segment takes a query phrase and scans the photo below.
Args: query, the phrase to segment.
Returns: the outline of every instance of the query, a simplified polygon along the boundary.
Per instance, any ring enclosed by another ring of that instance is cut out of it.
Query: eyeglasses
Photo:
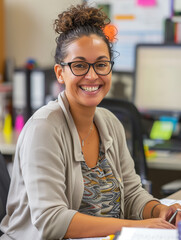
[[[68,63],[61,62],[60,65],[65,66],[69,66],[72,72],[75,76],[82,76],[87,74],[91,66],[92,66],[96,74],[106,76],[104,75],[108,75],[111,71],[114,63],[113,61],[98,61],[92,64],[87,62],[81,61],[76,61],[72,62],[68,62]]]

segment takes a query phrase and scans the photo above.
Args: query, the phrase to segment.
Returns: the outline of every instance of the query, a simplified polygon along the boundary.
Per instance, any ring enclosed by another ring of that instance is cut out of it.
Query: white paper
[[[118,238],[118,240],[178,240],[178,234],[176,229],[161,229],[143,228],[133,228],[123,227],[120,235]]]
[[[164,198],[160,200],[161,203],[166,205],[169,206],[173,204],[177,203],[181,204],[181,200],[177,200],[173,199]]]
[[[111,238],[108,236],[104,237],[100,237],[90,238],[86,238],[72,239],[68,239],[71,240],[108,240]]]

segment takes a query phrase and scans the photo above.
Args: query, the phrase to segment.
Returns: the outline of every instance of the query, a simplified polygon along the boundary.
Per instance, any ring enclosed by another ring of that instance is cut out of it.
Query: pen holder
[[[181,220],[178,224],[178,239],[181,240]]]

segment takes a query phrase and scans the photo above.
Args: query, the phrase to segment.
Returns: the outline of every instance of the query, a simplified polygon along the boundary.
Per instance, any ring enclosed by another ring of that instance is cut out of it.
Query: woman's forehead
[[[95,35],[92,35],[88,36],[83,36],[80,38],[70,43],[68,47],[67,48],[67,57],[65,58],[69,58],[73,59],[78,57],[82,57],[86,59],[93,57],[93,58],[97,58],[100,56],[104,56],[108,58],[109,58],[109,50],[107,45],[101,37]]]

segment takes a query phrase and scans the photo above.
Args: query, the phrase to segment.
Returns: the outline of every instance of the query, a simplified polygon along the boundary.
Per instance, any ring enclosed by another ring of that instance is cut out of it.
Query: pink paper
[[[148,7],[153,6],[157,5],[156,4],[156,0],[137,0],[137,5],[142,6]]]

